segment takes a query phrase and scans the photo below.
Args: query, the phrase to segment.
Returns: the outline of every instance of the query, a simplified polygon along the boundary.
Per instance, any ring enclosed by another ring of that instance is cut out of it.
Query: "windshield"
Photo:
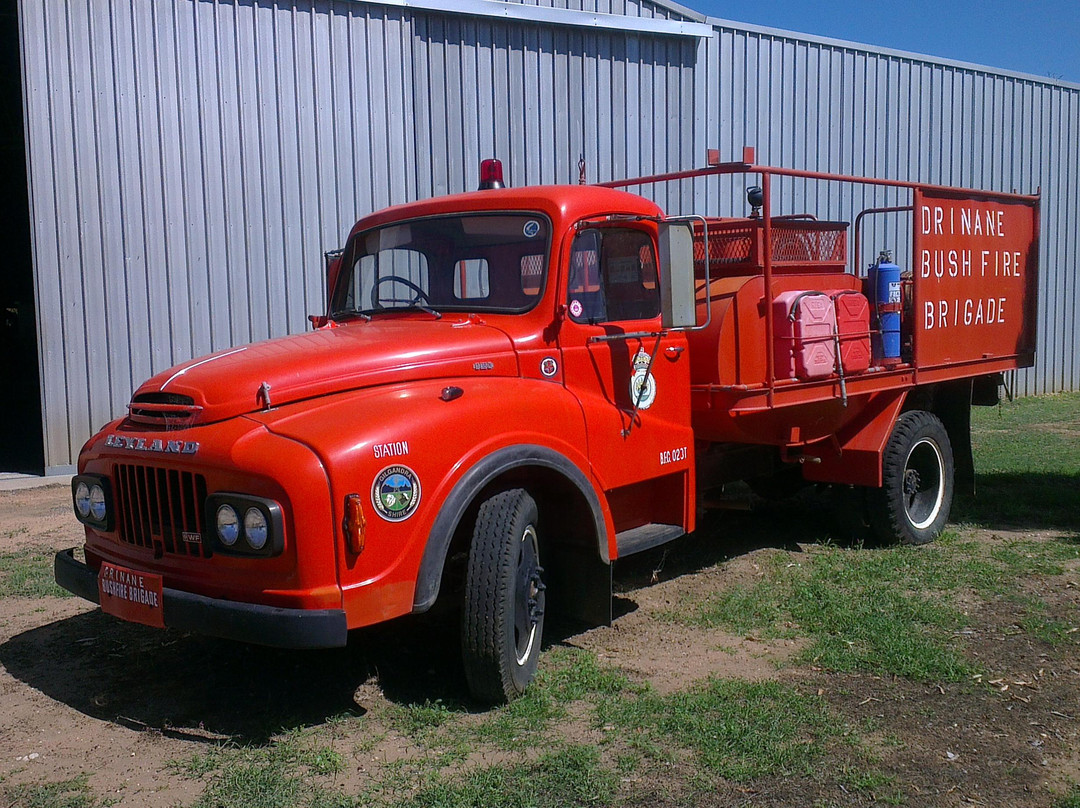
[[[530,214],[475,214],[434,217],[394,224],[358,233],[345,249],[342,271],[331,304],[331,317],[368,316],[392,310],[416,309],[438,313],[446,311],[483,311],[516,314],[531,309],[543,293],[551,228],[545,216]]]

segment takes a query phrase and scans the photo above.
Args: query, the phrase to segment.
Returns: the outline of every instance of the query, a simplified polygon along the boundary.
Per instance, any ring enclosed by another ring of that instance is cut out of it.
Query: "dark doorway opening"
[[[0,0],[0,251],[0,369],[0,472],[44,473],[44,456],[29,212],[17,0]]]

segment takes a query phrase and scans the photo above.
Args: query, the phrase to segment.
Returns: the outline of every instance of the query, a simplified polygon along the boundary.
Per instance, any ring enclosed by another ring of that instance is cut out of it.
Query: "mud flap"
[[[954,455],[955,481],[956,490],[965,494],[975,495],[975,475],[970,426],[973,385],[970,378],[941,384],[934,394],[933,411],[941,420],[947,431]]]

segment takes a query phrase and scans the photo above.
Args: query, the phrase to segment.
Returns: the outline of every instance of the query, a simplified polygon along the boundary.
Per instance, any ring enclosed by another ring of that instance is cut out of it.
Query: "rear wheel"
[[[546,598],[540,563],[537,528],[538,514],[536,503],[524,489],[513,489],[495,495],[482,503],[476,518],[466,577],[464,606],[462,616],[462,648],[465,673],[472,696],[489,703],[502,703],[520,696],[535,675],[540,651]]]
[[[948,519],[954,493],[954,460],[950,442],[943,424],[934,414],[923,411],[913,411],[902,414],[896,423],[882,459],[883,486],[870,495],[870,522],[879,538],[885,541],[900,541],[907,544],[923,544],[934,540],[942,531]]]

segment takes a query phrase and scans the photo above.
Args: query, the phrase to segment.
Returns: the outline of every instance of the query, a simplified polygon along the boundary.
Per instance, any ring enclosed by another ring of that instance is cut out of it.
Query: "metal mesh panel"
[[[841,269],[846,265],[847,245],[847,224],[842,222],[821,222],[814,220],[790,220],[774,219],[772,223],[772,260],[777,268],[783,269],[786,265],[836,269]],[[716,274],[753,273],[762,271],[764,263],[762,254],[763,222],[759,220],[710,221],[708,229],[708,247],[710,272]],[[695,227],[695,260],[700,263],[705,256],[700,227]]]

